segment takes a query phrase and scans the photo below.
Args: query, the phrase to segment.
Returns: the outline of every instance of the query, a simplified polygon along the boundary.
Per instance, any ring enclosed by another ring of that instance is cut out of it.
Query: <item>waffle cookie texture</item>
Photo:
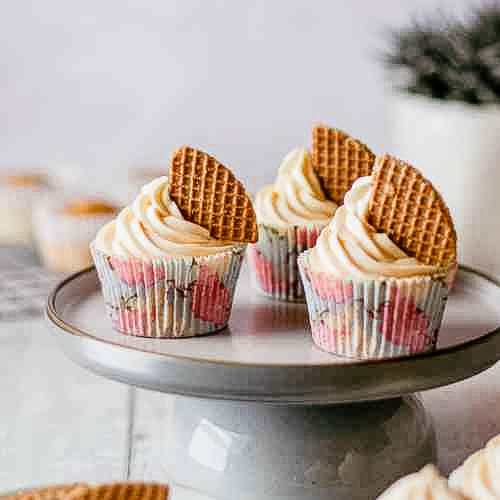
[[[12,494],[13,495],[0,496],[0,500],[69,500],[74,498],[74,497],[85,493],[87,489],[87,485],[80,483],[66,485],[45,487],[31,490],[25,490]]]
[[[425,264],[446,266],[456,262],[456,234],[451,216],[445,203],[432,184],[415,168],[389,155],[377,156],[373,175],[372,193],[368,207],[368,221],[376,230],[386,233],[397,246],[410,256]]]
[[[3,500],[105,500],[167,500],[169,490],[167,486],[152,483],[132,482],[117,482],[119,483],[101,484],[93,485],[81,483],[77,484],[42,488],[21,492],[0,498]]]
[[[342,205],[344,196],[358,177],[366,176],[371,174],[375,156],[366,145],[351,137],[343,131],[319,124],[313,127],[312,136],[312,159],[314,168],[319,178],[326,195],[338,205]]]
[[[258,233],[255,213],[251,201],[242,185],[235,177],[230,170],[208,154],[188,146],[183,146],[172,155],[169,177],[171,198],[175,201],[185,219],[207,229],[212,237],[220,240],[247,243],[257,242]]]

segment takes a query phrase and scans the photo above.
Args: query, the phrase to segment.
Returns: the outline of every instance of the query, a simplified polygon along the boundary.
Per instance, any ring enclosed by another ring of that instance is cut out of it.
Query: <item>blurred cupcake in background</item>
[[[469,499],[459,492],[452,489],[448,484],[446,478],[442,476],[436,467],[432,464],[428,464],[419,471],[401,478],[394,483],[378,497],[378,500],[402,500],[421,499],[434,500],[466,500]]]
[[[451,487],[467,496],[470,500],[492,499],[496,499],[500,498],[500,434],[489,440],[485,447],[477,451],[471,455],[456,469],[451,474],[449,478],[449,483]]]
[[[72,192],[79,191],[86,186],[90,179],[89,178],[88,172],[83,166],[76,162],[58,161],[53,162],[49,162],[47,166],[50,173],[50,178],[51,186],[60,191],[68,191]]]
[[[7,245],[31,245],[33,242],[33,235],[32,212],[33,205],[42,195],[46,193],[49,187],[48,177],[44,173],[37,171],[17,170],[13,170],[0,175],[0,244]]]
[[[33,218],[36,242],[43,263],[49,270],[64,272],[73,272],[92,265],[92,260],[89,246],[98,229],[116,215],[118,207],[113,203],[107,200],[88,197],[81,197],[61,194],[43,198],[34,205]]]
[[[89,174],[89,167],[93,170],[100,165],[81,164],[74,162],[51,162],[48,166],[50,173],[51,186],[67,200],[76,199],[95,201],[105,200],[105,203],[117,206],[124,206],[129,198],[127,196],[129,187],[127,175],[123,175],[121,168],[106,165],[104,169],[100,168],[101,175],[95,176]]]
[[[258,243],[250,246],[248,251],[257,285],[260,290],[271,297],[287,301],[301,301],[304,297],[297,266],[297,258],[300,253],[314,245],[321,230],[331,219],[335,212],[337,205],[326,197],[318,178],[313,168],[310,156],[306,149],[294,149],[285,156],[279,168],[277,178],[274,184],[263,188],[256,194],[255,207],[259,233]]]

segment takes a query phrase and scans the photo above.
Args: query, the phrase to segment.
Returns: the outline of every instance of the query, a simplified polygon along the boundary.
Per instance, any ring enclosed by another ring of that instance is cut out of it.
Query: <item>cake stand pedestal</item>
[[[155,475],[204,492],[218,499],[316,499],[320,500],[364,498],[373,499],[397,477],[414,471],[427,463],[436,461],[435,441],[432,426],[419,400],[412,396],[377,402],[327,406],[275,406],[266,404],[203,400],[195,398],[178,397],[174,399],[170,418],[165,423]]]
[[[156,459],[161,477],[220,499],[372,499],[395,479],[437,459],[433,427],[419,399],[410,393],[462,380],[491,366],[500,358],[500,286],[495,280],[463,266],[459,271],[454,292],[449,301],[436,351],[388,360],[356,361],[340,358],[321,351],[314,346],[307,330],[307,313],[304,305],[278,303],[256,295],[248,284],[248,271],[243,270],[229,328],[217,335],[190,339],[151,339],[127,337],[113,331],[105,314],[96,273],[91,268],[62,281],[49,298],[47,314],[62,348],[77,363],[99,374],[128,384],[177,395],[164,422]]]

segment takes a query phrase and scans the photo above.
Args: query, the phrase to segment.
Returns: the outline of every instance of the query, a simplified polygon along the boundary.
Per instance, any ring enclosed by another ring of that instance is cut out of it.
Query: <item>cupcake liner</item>
[[[28,187],[24,187],[5,185],[0,184],[0,244],[15,245],[19,244],[24,245],[33,245],[33,218],[32,216],[33,206],[48,190],[47,186]]]
[[[253,268],[256,285],[261,292],[268,296],[278,300],[294,302],[303,302],[305,298],[297,264],[298,255],[308,249],[314,246],[323,226],[293,226],[284,229],[280,229],[265,225],[259,224],[258,228],[259,234],[258,242],[249,246],[249,258]]]
[[[113,328],[127,335],[146,337],[165,338],[191,337],[215,332],[227,326],[229,320],[236,285],[246,246],[235,247],[230,250],[213,255],[196,257],[167,257],[148,262],[133,258],[125,259],[107,255],[91,245],[92,254],[100,281],[107,310],[111,317]]]
[[[312,272],[308,267],[308,257],[307,252],[299,257],[298,263],[305,292],[314,343],[323,350],[346,357],[361,359],[371,359],[384,358],[434,350],[436,345],[442,317],[449,292],[444,280],[428,276],[411,278],[370,280],[361,281],[334,278],[325,273]]]
[[[89,246],[99,229],[113,218],[116,214],[94,214],[77,216],[64,213],[63,209],[71,199],[70,195],[58,195],[46,196],[35,203],[33,212],[34,232],[36,244],[45,267],[54,271],[73,272],[91,265],[92,261]]]

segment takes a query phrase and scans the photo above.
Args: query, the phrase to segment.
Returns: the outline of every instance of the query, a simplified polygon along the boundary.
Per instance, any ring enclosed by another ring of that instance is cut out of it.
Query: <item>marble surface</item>
[[[2,399],[0,414],[0,492],[29,486],[78,480],[162,479],[164,472],[158,463],[159,447],[172,402],[171,396],[131,388],[90,374],[64,357],[58,348],[44,319],[39,318],[21,321],[0,323],[0,384]],[[438,448],[438,465],[442,472],[447,474],[471,452],[483,446],[490,437],[500,432],[500,363],[488,370],[465,381],[422,393],[421,398],[434,423]],[[173,499],[204,498],[196,493],[176,488]]]

